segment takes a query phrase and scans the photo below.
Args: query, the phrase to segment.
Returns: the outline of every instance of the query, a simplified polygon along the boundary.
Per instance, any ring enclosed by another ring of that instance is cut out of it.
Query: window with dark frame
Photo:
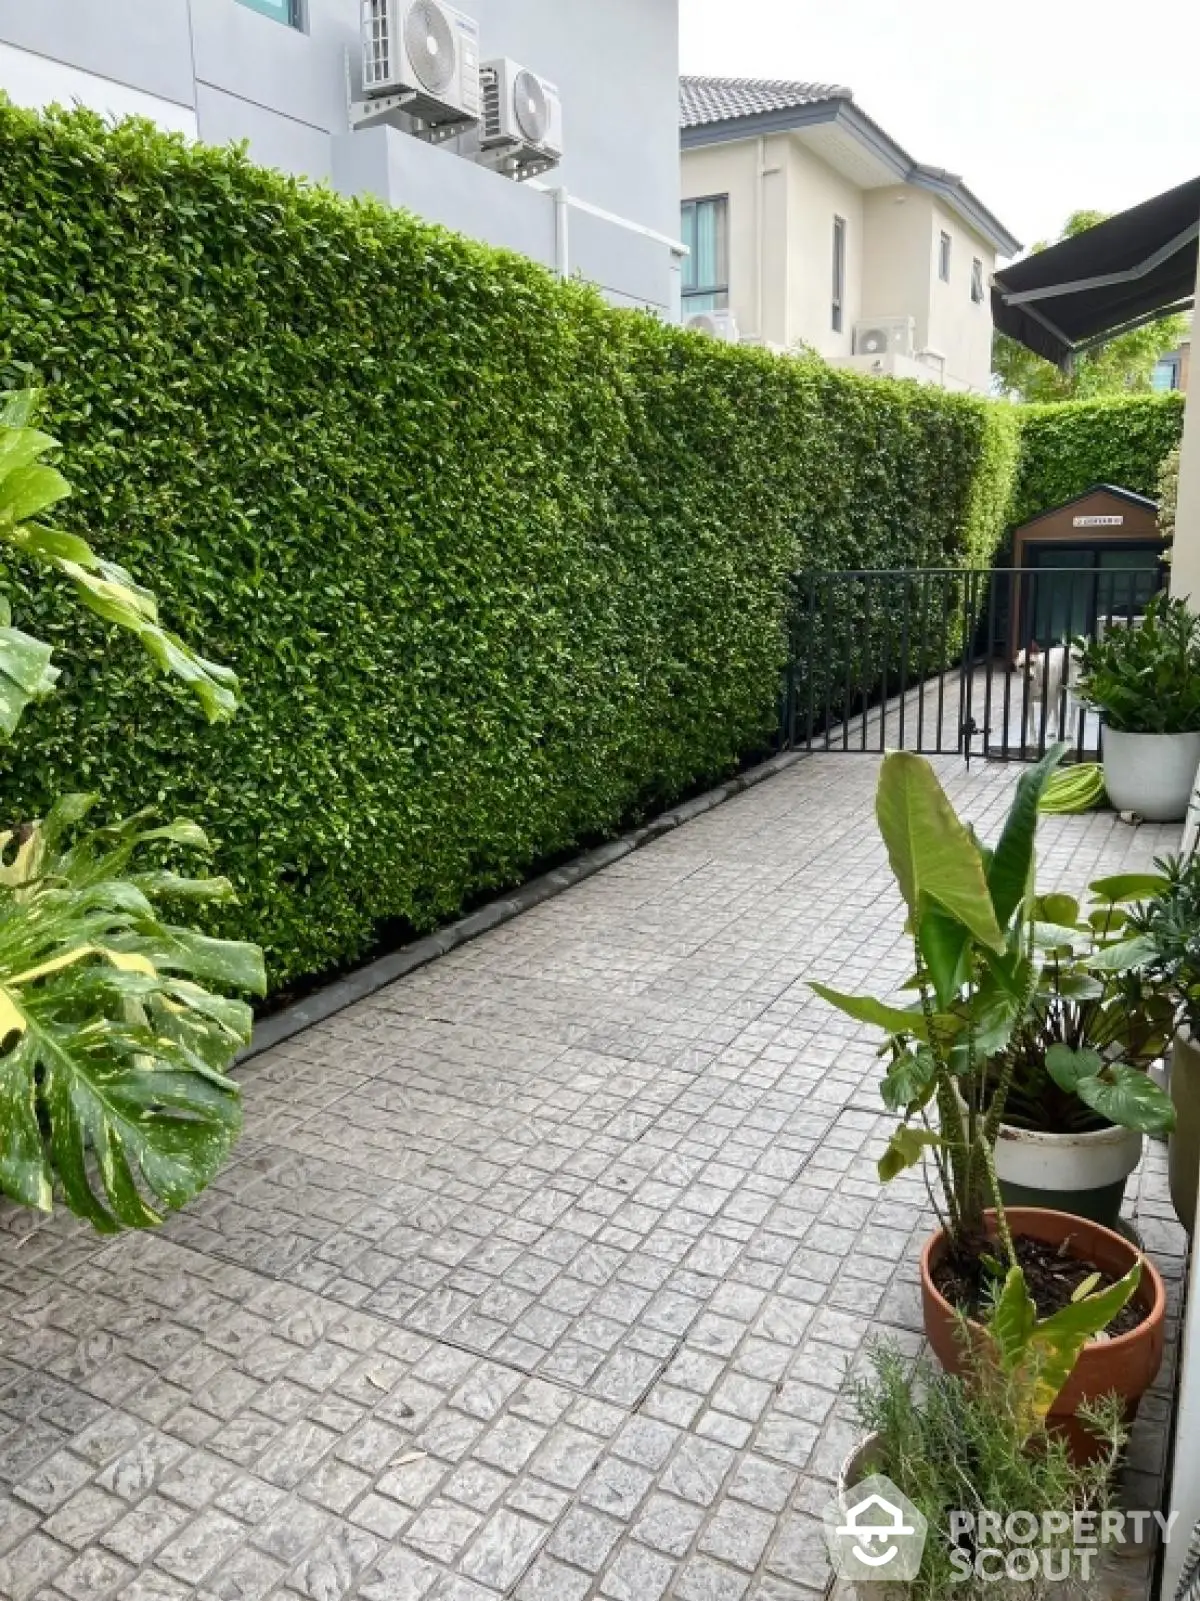
[[[846,279],[846,221],[835,215],[833,223],[832,278],[832,330],[841,334],[844,326],[844,310]]]
[[[240,3],[257,12],[293,28],[301,28],[301,8],[302,0],[239,0]]]
[[[951,276],[952,244],[951,236],[943,230],[939,236],[938,257],[938,271],[940,280],[949,284]]]
[[[727,309],[729,304],[728,235],[728,195],[684,201],[681,211],[681,238],[690,253],[684,258],[682,273],[682,302],[685,316]]]
[[[971,299],[974,304],[983,304],[985,297],[984,268],[982,260],[974,257],[972,264],[971,289]]]

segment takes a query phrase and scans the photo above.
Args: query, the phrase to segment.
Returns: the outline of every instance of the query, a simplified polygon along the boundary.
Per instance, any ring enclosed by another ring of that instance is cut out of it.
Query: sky
[[[852,89],[858,106],[915,158],[956,172],[1023,243],[1057,238],[1068,214],[1081,208],[1115,212],[1200,175],[1200,2],[1189,0],[1012,0],[990,6],[973,0],[735,0],[681,0],[681,70],[686,74],[791,79],[842,84]]]

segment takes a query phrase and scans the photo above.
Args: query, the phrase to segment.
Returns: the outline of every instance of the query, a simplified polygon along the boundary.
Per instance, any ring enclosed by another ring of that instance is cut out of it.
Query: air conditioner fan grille
[[[525,69],[517,74],[514,84],[514,110],[517,122],[523,137],[531,144],[537,145],[543,142],[549,130],[549,107],[543,87],[537,76]]]
[[[422,88],[432,95],[443,95],[453,82],[457,72],[457,48],[452,30],[443,10],[431,0],[416,0],[407,13],[404,26],[405,47],[415,75]]]

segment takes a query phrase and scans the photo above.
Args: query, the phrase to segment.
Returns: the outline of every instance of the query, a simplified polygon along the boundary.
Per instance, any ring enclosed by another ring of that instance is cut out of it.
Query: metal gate
[[[1067,740],[1082,760],[1099,754],[1099,721],[1072,693],[1079,662],[1071,642],[1116,627],[1136,626],[1149,599],[1166,585],[1166,569],[1160,565],[1099,568],[846,570],[800,573],[792,583],[788,661],[780,727],[784,748],[875,753],[895,749],[1006,760],[1036,760],[1055,740]]]

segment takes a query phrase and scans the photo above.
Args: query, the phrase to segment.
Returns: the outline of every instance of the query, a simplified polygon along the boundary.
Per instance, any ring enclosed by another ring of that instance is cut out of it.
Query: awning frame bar
[[[1071,355],[1080,354],[1105,344],[1115,339],[1166,318],[1184,313],[1194,308],[1195,302],[1194,296],[1188,296],[1174,304],[1143,315],[1129,322],[1071,347]],[[1030,315],[1038,315],[1031,311]]]
[[[998,286],[1005,305],[1029,307],[1031,302],[1057,296],[1077,293],[1134,282],[1146,276],[1200,237],[1200,219],[1132,269],[1023,291],[1006,291],[1002,284]]]

